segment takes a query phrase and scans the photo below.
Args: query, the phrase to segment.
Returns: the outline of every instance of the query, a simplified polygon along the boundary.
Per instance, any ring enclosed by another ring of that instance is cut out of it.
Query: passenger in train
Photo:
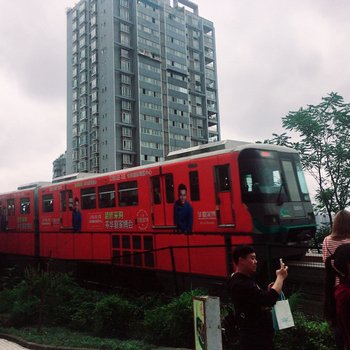
[[[335,216],[333,223],[332,230],[330,234],[324,238],[322,248],[323,258],[323,262],[326,262],[327,258],[335,252],[336,248],[344,244],[350,243],[350,212],[346,210],[340,210]],[[335,323],[332,322],[332,320],[329,320],[330,325],[333,330],[337,349],[342,350],[344,349],[344,344],[342,334],[340,330]],[[334,287],[336,287],[339,283],[339,279],[340,278],[336,277]]]
[[[350,350],[350,244],[348,243],[339,246],[334,253],[327,258],[325,264],[326,270],[325,293],[325,316],[330,324],[339,328],[343,339],[343,342],[347,349]],[[334,288],[336,277],[339,277],[339,282]]]
[[[73,231],[76,232],[81,232],[81,224],[82,220],[81,213],[79,207],[79,199],[76,197],[74,201],[74,206],[72,212],[72,223]]]
[[[191,205],[187,200],[187,187],[183,184],[178,185],[178,199],[174,205],[174,224],[176,227],[177,232],[188,233],[192,233],[193,219],[193,209]]]
[[[236,247],[233,253],[233,260],[236,267],[236,271],[231,277],[228,284],[230,294],[234,305],[237,322],[239,329],[239,341],[242,350],[270,350],[274,349],[273,339],[274,333],[271,308],[277,301],[282,290],[283,284],[288,275],[288,268],[282,261],[280,268],[276,272],[276,280],[270,284],[267,290],[261,289],[255,281],[253,277],[256,272],[257,266],[257,260],[256,253],[253,247],[245,245],[241,245]]]

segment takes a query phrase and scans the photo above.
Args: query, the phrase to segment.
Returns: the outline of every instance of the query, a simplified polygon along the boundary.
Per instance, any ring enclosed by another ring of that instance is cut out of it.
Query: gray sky
[[[216,30],[219,89],[219,100],[221,119],[222,139],[235,139],[253,141],[269,138],[273,132],[282,132],[281,119],[290,111],[309,104],[316,104],[329,92],[336,91],[350,103],[350,45],[348,45],[350,33],[350,1],[344,0],[194,0],[199,6],[200,15],[214,22]],[[77,1],[63,0],[0,0],[0,121],[1,125],[0,148],[0,192],[10,191],[25,183],[52,179],[52,163],[66,148],[66,8],[74,5]]]

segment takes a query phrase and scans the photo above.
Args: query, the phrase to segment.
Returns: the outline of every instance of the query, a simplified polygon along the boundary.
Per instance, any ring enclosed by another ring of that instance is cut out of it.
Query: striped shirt
[[[331,235],[327,235],[324,239],[322,247],[323,261],[324,262],[331,255],[335,252],[336,248],[343,244],[350,243],[350,238],[346,238],[341,240],[336,240],[331,237]],[[339,285],[339,279],[337,276],[336,279],[335,285]],[[333,262],[330,263],[333,265]]]
[[[324,263],[326,259],[335,252],[336,248],[343,244],[350,243],[350,238],[346,238],[341,240],[336,240],[331,237],[331,235],[329,235],[324,238],[324,239],[322,247],[323,261]]]

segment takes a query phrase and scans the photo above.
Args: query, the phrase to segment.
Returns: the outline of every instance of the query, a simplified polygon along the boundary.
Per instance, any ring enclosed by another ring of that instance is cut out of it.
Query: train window
[[[137,249],[140,250],[141,248],[141,237],[139,236],[133,236],[132,239],[133,245],[133,249]]]
[[[115,248],[120,248],[120,236],[112,236],[112,247]]]
[[[43,212],[53,212],[53,194],[46,194],[48,195],[43,195],[42,200]]]
[[[137,181],[128,181],[130,182],[126,182],[118,184],[118,192],[119,206],[134,206],[138,205],[138,194]]]
[[[151,182],[152,180],[152,188],[153,204],[161,204],[161,199],[160,182],[160,177],[158,176],[154,176],[156,177],[152,177]]]
[[[96,188],[93,187],[89,188],[81,189],[81,205],[82,209],[92,209],[96,208],[96,194],[95,189]]]
[[[30,214],[30,199],[28,198],[21,198],[20,201],[20,213],[23,214]]]
[[[125,249],[130,249],[130,237],[128,236],[122,236],[122,248]]]
[[[173,175],[171,174],[166,174],[165,177],[166,198],[167,203],[174,203],[175,199],[174,194],[174,190]]]
[[[294,171],[292,162],[289,160],[282,160],[282,165],[285,175],[288,189],[290,196],[291,201],[299,201],[301,200],[297,181]]]
[[[145,237],[144,238],[144,249],[147,250],[153,250],[153,238],[151,236],[147,236]]]
[[[115,188],[114,184],[109,184],[111,185],[107,185],[98,187],[98,192],[99,208],[104,208],[115,207],[116,204],[115,199]]]
[[[231,189],[230,178],[229,169],[229,165],[225,165],[221,166],[215,166],[216,174],[217,189],[219,192],[230,191]]]
[[[8,216],[14,216],[15,214],[15,200],[13,199],[8,199],[7,202],[7,212]]]
[[[309,201],[310,199],[308,192],[307,186],[302,167],[301,166],[299,159],[296,159],[295,165],[296,165],[297,176],[299,181],[300,187],[305,201]]]
[[[198,201],[200,200],[200,196],[199,181],[198,171],[191,171],[189,174],[190,189],[191,201]]]

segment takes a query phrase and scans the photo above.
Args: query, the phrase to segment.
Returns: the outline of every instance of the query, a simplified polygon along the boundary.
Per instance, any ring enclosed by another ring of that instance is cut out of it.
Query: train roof
[[[17,190],[22,190],[31,189],[43,186],[51,183],[47,181],[37,181],[39,182],[34,182],[22,185],[17,187]]]
[[[74,174],[70,174],[59,177],[57,177],[52,180],[52,184],[63,182],[71,180],[82,179],[96,176],[98,174],[94,173],[72,173]]]
[[[108,176],[111,176],[115,174],[129,172],[141,172],[151,168],[162,166],[162,165],[176,163],[182,161],[197,159],[207,156],[214,156],[219,154],[235,152],[239,152],[245,149],[253,148],[256,149],[267,150],[291,153],[298,153],[297,151],[291,148],[269,144],[255,143],[233,140],[225,140],[201,145],[176,151],[170,152],[164,162],[160,162],[124,169],[114,171],[107,173],[75,173],[56,178],[51,182],[38,182],[18,187],[17,190],[21,190],[38,187],[48,187],[59,184],[63,182],[75,182]]]
[[[176,151],[170,152],[165,161],[138,166],[114,171],[106,173],[80,173],[61,177],[59,181],[53,181],[52,185],[63,181],[68,182],[75,182],[83,180],[89,180],[89,178],[98,178],[106,176],[112,176],[116,174],[128,172],[128,173],[135,172],[143,172],[149,169],[167,164],[171,164],[183,161],[197,159],[207,156],[214,156],[219,154],[235,152],[239,152],[245,149],[253,148],[257,149],[291,153],[298,153],[297,151],[291,148],[269,144],[254,143],[234,140],[225,140],[211,143]]]
[[[295,153],[299,153],[295,150],[284,146],[280,146],[271,144],[253,143],[244,141],[232,140],[224,140],[220,141],[201,145],[198,146],[170,152],[166,158],[168,160],[183,158],[191,157],[191,156],[213,152],[221,151],[220,153],[224,151],[230,152],[235,151],[241,151],[248,148],[263,149],[267,149],[282,152]]]

